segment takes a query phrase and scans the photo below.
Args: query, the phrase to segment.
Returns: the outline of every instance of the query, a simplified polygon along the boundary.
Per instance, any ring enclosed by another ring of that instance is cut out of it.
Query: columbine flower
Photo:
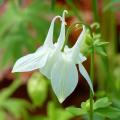
[[[55,17],[54,17],[51,23],[46,39],[44,43],[44,45],[39,48],[38,48],[36,52],[25,56],[19,59],[18,59],[13,68],[12,72],[24,72],[31,71],[37,69],[41,69],[42,73],[48,77],[49,79],[50,77],[49,72],[51,67],[54,62],[54,61],[57,56],[57,54],[55,54],[55,52],[60,50],[64,41],[65,40],[61,38],[63,37],[64,39],[65,34],[64,29],[65,31],[64,26],[64,24],[66,23],[62,22],[61,30],[58,40],[59,41],[55,44],[53,44],[53,37],[54,23],[57,18],[59,18],[63,21],[61,18],[61,16],[57,16]],[[63,17],[66,12],[65,10],[63,13]]]
[[[60,103],[61,102],[62,102],[72,93],[76,86],[78,82],[78,72],[76,66],[76,64],[78,64],[80,73],[81,73],[88,83],[92,91],[93,91],[93,87],[89,76],[87,72],[82,64],[86,59],[87,58],[80,53],[80,48],[86,34],[86,30],[85,26],[83,26],[83,30],[78,39],[75,45],[71,48],[70,48],[67,46],[66,45],[63,51],[62,50],[63,45],[64,47],[65,37],[65,15],[66,11],[64,11],[62,17],[58,16],[57,16],[52,20],[51,25],[49,29],[48,34],[45,41],[43,46],[39,48],[38,49],[35,53],[27,55],[21,58],[16,62],[12,72],[20,72],[31,71],[36,69],[40,69],[41,73],[42,73],[48,78],[51,80],[52,87]],[[54,23],[57,17],[59,17],[62,21],[62,23],[59,37],[57,43],[53,44],[53,35]]]
[[[83,30],[78,39],[76,43],[72,48],[68,48],[68,46],[65,47],[64,52],[61,52],[58,57],[59,57],[54,66],[52,70],[51,77],[51,82],[53,89],[59,100],[59,102],[62,102],[72,93],[76,86],[78,82],[78,72],[76,66],[77,63],[79,65],[79,69],[80,73],[81,73],[88,83],[92,91],[93,91],[93,87],[89,76],[87,72],[82,64],[86,59],[87,58],[80,53],[80,48],[84,39],[86,34],[86,30],[85,26],[83,26]]]

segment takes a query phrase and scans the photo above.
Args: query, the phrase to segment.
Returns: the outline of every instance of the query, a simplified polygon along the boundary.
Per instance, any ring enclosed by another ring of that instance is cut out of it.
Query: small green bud
[[[87,34],[85,39],[85,43],[89,46],[91,46],[93,42],[92,41],[92,36],[91,38],[90,34]]]
[[[31,78],[29,80],[27,85],[28,91],[28,93],[30,97],[31,98],[33,103],[35,104],[33,105],[39,106],[37,105],[41,106],[45,100],[47,96],[47,82],[44,76],[43,77],[40,73],[36,73],[34,74],[33,74]]]

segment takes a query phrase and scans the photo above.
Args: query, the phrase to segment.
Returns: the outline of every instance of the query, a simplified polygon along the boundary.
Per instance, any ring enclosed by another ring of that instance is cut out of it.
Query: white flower
[[[57,16],[55,17],[54,17],[51,23],[47,36],[45,40],[44,45],[37,49],[37,51],[35,53],[29,54],[19,59],[18,59],[13,68],[12,72],[24,72],[31,71],[36,69],[40,69],[42,70],[43,74],[47,76],[49,78],[50,78],[48,74],[49,74],[48,70],[49,68],[50,70],[49,65],[53,64],[55,59],[57,55],[56,53],[55,55],[55,51],[59,51],[61,48],[63,44],[64,40],[61,38],[65,36],[64,34],[65,34],[64,30],[64,25],[62,25],[66,23],[62,22],[61,30],[58,40],[59,41],[55,44],[53,44],[53,37],[54,23],[57,18],[60,18],[62,21],[61,16]],[[63,17],[66,12],[65,10],[63,13]],[[44,68],[42,69],[40,68]]]
[[[51,81],[52,87],[55,93],[58,98],[60,103],[62,103],[74,90],[78,82],[78,72],[76,66],[77,63],[79,65],[79,69],[80,73],[81,73],[88,83],[93,93],[93,87],[89,76],[87,72],[82,64],[86,59],[87,58],[80,53],[80,48],[84,39],[86,34],[86,30],[85,26],[83,26],[83,30],[78,39],[76,43],[72,48],[68,48],[68,46],[65,47],[64,52],[59,53],[58,59],[54,65],[52,70],[51,77]]]
[[[88,83],[92,91],[93,91],[93,87],[89,76],[87,72],[82,64],[86,59],[86,57],[81,54],[83,53],[80,53],[80,47],[81,47],[86,34],[86,29],[84,25],[83,26],[83,30],[81,34],[79,36],[77,41],[73,47],[71,48],[70,48],[67,46],[66,45],[63,51],[62,50],[63,45],[64,47],[65,37],[65,13],[68,11],[64,11],[62,17],[58,16],[54,17],[51,23],[51,25],[49,29],[48,34],[45,41],[43,46],[39,48],[38,48],[36,52],[25,56],[21,58],[16,62],[14,67],[13,68],[12,72],[22,72],[31,71],[37,69],[39,69],[45,76],[51,80],[52,87],[60,103],[64,101],[74,90],[78,82],[78,72],[76,66],[76,64],[78,64],[80,73],[81,73]],[[53,35],[54,23],[56,19],[56,18],[60,18],[62,21],[62,23],[59,37],[57,43],[53,44]]]

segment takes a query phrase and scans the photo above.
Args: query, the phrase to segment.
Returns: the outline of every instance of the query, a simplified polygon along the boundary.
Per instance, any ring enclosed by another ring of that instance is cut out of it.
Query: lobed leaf
[[[95,102],[93,108],[94,106],[94,110],[101,108],[104,108],[110,106],[112,104],[107,97],[103,97],[105,98],[101,98],[99,99]]]

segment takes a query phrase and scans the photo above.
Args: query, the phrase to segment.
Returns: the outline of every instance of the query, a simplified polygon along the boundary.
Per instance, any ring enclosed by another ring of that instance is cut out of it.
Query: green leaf
[[[16,89],[21,85],[21,81],[19,80],[14,80],[14,81],[9,87],[5,88],[0,91],[1,92],[0,95],[0,104],[1,106],[4,101],[6,99],[11,96]]]
[[[107,56],[107,54],[104,48],[102,47],[95,47],[96,53],[103,56]]]
[[[95,109],[95,113],[101,116],[105,116],[104,117],[112,119],[120,117],[120,109],[113,107],[106,107],[104,108],[100,108],[96,110]]]
[[[9,64],[9,60],[10,60],[12,56],[10,55],[12,54],[11,50],[9,51],[7,51],[6,54],[4,54],[2,58],[2,62],[0,63],[0,67],[3,68],[3,66],[7,66]]]
[[[87,100],[86,101],[81,103],[81,108],[76,108],[72,106],[73,107],[68,107],[67,110],[72,113],[72,114],[77,116],[84,115],[88,113],[90,109],[90,100],[89,99]],[[94,104],[94,101],[93,102]]]
[[[4,0],[0,0],[0,4],[1,6],[4,2]]]
[[[6,113],[2,110],[0,108],[0,120],[6,120]]]
[[[108,42],[100,42],[95,46],[101,46],[108,45],[110,43]]]
[[[68,107],[66,110],[73,114],[73,115],[78,116],[84,115],[87,114],[87,111],[84,109],[73,107]]]
[[[109,42],[101,42],[100,39],[98,39],[94,41],[94,46],[97,47],[104,46],[109,44]]]
[[[45,101],[47,96],[48,86],[46,78],[42,75],[40,73],[36,72],[36,74],[35,72],[29,80],[27,85],[28,93],[34,104],[34,105],[39,106],[41,106],[44,102]]]
[[[5,100],[3,104],[3,108],[6,110],[16,118],[24,117],[24,118],[28,115],[27,111],[28,107],[29,109],[31,105],[27,102],[26,101],[21,99],[22,100],[18,99],[13,98]]]
[[[48,107],[47,111],[48,109],[47,113],[48,111],[48,118],[47,116],[48,120],[68,120],[72,118],[73,116],[71,113],[59,107],[59,108],[56,106],[55,105],[53,102],[49,102]]]
[[[93,42],[92,38],[89,33],[88,32],[85,38],[85,45],[86,43],[89,47],[90,46],[94,43]]]
[[[105,120],[105,117],[103,116],[97,115],[99,114],[94,113],[93,116],[93,120]]]
[[[94,104],[94,110],[101,108],[104,108],[110,106],[112,104],[107,97],[103,97],[105,98],[101,98],[97,100]]]
[[[89,111],[90,107],[90,100],[89,99],[87,100],[86,101],[81,103],[81,108],[87,110],[85,111]],[[94,99],[93,102],[94,104]]]
[[[114,8],[119,8],[119,6],[114,7],[115,4],[119,4],[120,2],[120,0],[111,0],[108,4],[104,6],[103,11],[105,12],[110,9],[113,9],[114,11]]]
[[[29,116],[29,120],[48,120],[46,116],[44,116],[38,115],[40,116],[34,115],[36,116]]]
[[[57,115],[56,114],[57,109],[56,108],[54,103],[53,102],[49,102],[47,107],[47,111],[48,117],[50,120],[56,120]]]
[[[73,116],[70,112],[69,112],[62,109],[58,109],[57,112],[57,119],[54,120],[69,120],[74,117]]]

